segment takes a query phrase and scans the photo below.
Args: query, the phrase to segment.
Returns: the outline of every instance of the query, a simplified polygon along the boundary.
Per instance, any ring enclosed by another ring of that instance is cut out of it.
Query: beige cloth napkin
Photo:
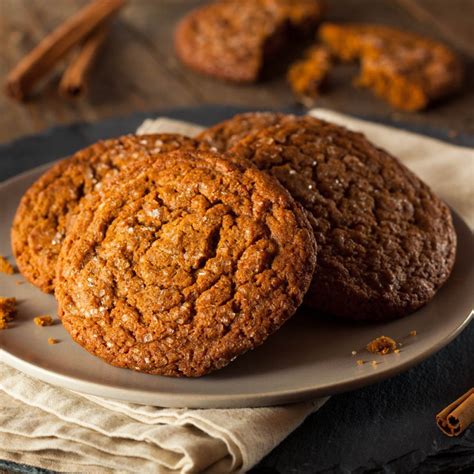
[[[119,471],[147,473],[196,472],[222,473],[229,472],[244,472],[255,464],[303,421],[308,415],[322,406],[326,399],[280,407],[224,410],[168,409],[109,400],[76,393],[35,380],[0,362],[0,458],[60,471],[96,473]],[[310,112],[316,116],[342,124],[365,133],[376,143],[398,156],[425,180],[467,220],[474,227],[474,196],[472,184],[474,180],[474,151],[403,131],[359,120],[321,109]],[[177,132],[192,135],[198,130],[194,125],[163,119],[147,120],[139,129],[139,133],[156,132]]]
[[[209,473],[245,472],[280,442],[304,420],[306,416],[321,406],[326,399],[280,407],[245,409],[168,409],[116,401],[77,393],[53,386],[27,376],[0,362],[0,458],[59,471],[89,473],[123,472],[144,473],[204,472]]]

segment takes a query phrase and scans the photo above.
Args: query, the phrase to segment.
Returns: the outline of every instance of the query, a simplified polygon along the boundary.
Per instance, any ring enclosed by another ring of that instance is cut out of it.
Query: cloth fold
[[[311,413],[319,408],[327,399],[322,399],[285,406],[247,409],[169,409],[110,400],[74,392],[50,385],[30,377],[0,362],[0,458],[65,472],[110,472],[116,470],[123,472],[205,472],[210,473],[245,472],[288,435]]]
[[[69,391],[34,379],[0,362],[0,458],[63,472],[107,473],[116,471],[125,472],[181,473],[204,472],[210,473],[245,472],[276,446],[310,414],[323,406],[326,398],[286,406],[248,409],[171,409],[133,404]],[[402,159],[405,164],[417,173],[468,221],[470,226],[474,227],[474,153],[472,149],[462,148],[408,132],[356,119],[326,110],[316,109],[310,114],[363,132],[373,141]],[[163,118],[145,121],[137,133],[172,132],[194,136],[201,128],[195,125]]]

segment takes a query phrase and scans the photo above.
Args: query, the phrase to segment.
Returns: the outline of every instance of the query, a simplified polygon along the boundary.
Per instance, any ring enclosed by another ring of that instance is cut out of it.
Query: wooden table
[[[172,36],[175,23],[186,11],[203,2],[199,0],[131,0],[116,22],[99,61],[92,73],[90,91],[84,99],[68,102],[57,95],[58,73],[28,103],[20,104],[0,94],[0,143],[56,125],[80,121],[95,121],[107,117],[129,114],[136,111],[155,111],[162,108],[197,105],[205,103],[223,103],[265,108],[281,108],[295,103],[282,75],[257,85],[239,86],[219,82],[199,75],[183,67],[174,56]],[[356,67],[341,67],[333,79],[329,92],[319,100],[318,105],[349,113],[367,115],[395,121],[422,123],[447,128],[454,134],[458,132],[474,133],[474,91],[467,84],[473,82],[474,44],[474,0],[327,0],[329,5],[328,19],[338,21],[376,21],[408,29],[443,40],[459,51],[465,59],[469,78],[462,93],[439,104],[425,112],[416,114],[396,112],[364,90],[354,91],[350,80],[356,73]],[[0,0],[0,78],[4,78],[12,66],[48,32],[84,4],[85,0]]]

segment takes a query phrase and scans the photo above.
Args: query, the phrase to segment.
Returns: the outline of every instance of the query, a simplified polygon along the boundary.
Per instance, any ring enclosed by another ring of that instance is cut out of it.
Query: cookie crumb
[[[321,88],[327,80],[328,73],[332,65],[331,56],[329,50],[325,47],[321,45],[316,45],[309,49],[305,54],[304,58],[292,64],[287,74],[287,79],[297,100],[304,105],[309,106],[313,106],[320,94]]]
[[[5,257],[1,256],[0,257],[0,273],[3,273],[11,275],[15,273],[15,270],[13,266],[7,261]]]
[[[379,364],[381,363],[374,360],[372,360],[371,363],[372,366],[375,367]]]
[[[374,353],[381,355],[385,355],[390,353],[397,349],[397,344],[392,338],[385,336],[380,336],[369,343],[366,348],[369,352]]]
[[[357,354],[357,351],[353,350],[351,353],[353,356]]]
[[[17,282],[16,280],[16,285],[19,286],[25,283],[26,283],[26,282],[22,280],[18,280]]]
[[[38,326],[49,326],[53,325],[53,320],[51,316],[47,315],[42,315],[44,316],[38,316],[34,318],[34,323]]]
[[[359,360],[356,361],[357,365],[361,366],[362,365],[365,363],[364,361],[359,359]]]
[[[416,330],[412,330],[409,334],[409,335],[415,337],[413,336],[417,336],[417,332]]]
[[[12,297],[0,297],[0,330],[7,329],[8,327],[8,322],[11,321],[16,310],[16,298]]]
[[[393,352],[397,354],[401,353],[400,352],[400,348],[399,350],[398,348],[393,351]]]
[[[56,339],[51,337],[49,338],[48,339],[48,344],[51,345],[57,344],[59,341]]]

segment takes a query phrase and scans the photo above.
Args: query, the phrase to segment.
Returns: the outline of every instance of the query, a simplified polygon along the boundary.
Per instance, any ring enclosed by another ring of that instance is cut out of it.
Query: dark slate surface
[[[462,334],[445,348],[415,368],[386,381],[348,393],[332,397],[321,410],[311,416],[294,432],[252,470],[253,474],[324,473],[359,474],[364,472],[375,473],[474,473],[474,426],[465,432],[463,436],[451,439],[443,435],[434,424],[434,414],[474,385],[474,324],[471,323]],[[0,180],[66,155],[99,139],[134,131],[141,122],[150,115],[137,114],[130,117],[117,118],[94,124],[78,124],[49,130],[42,134],[24,138],[8,144],[0,145]],[[198,108],[161,111],[155,114],[209,125],[241,111],[233,107],[209,106]],[[449,137],[448,132],[396,123],[390,124],[462,145],[474,146],[474,136]],[[46,471],[8,462],[0,461],[0,469],[15,472],[42,473]]]

